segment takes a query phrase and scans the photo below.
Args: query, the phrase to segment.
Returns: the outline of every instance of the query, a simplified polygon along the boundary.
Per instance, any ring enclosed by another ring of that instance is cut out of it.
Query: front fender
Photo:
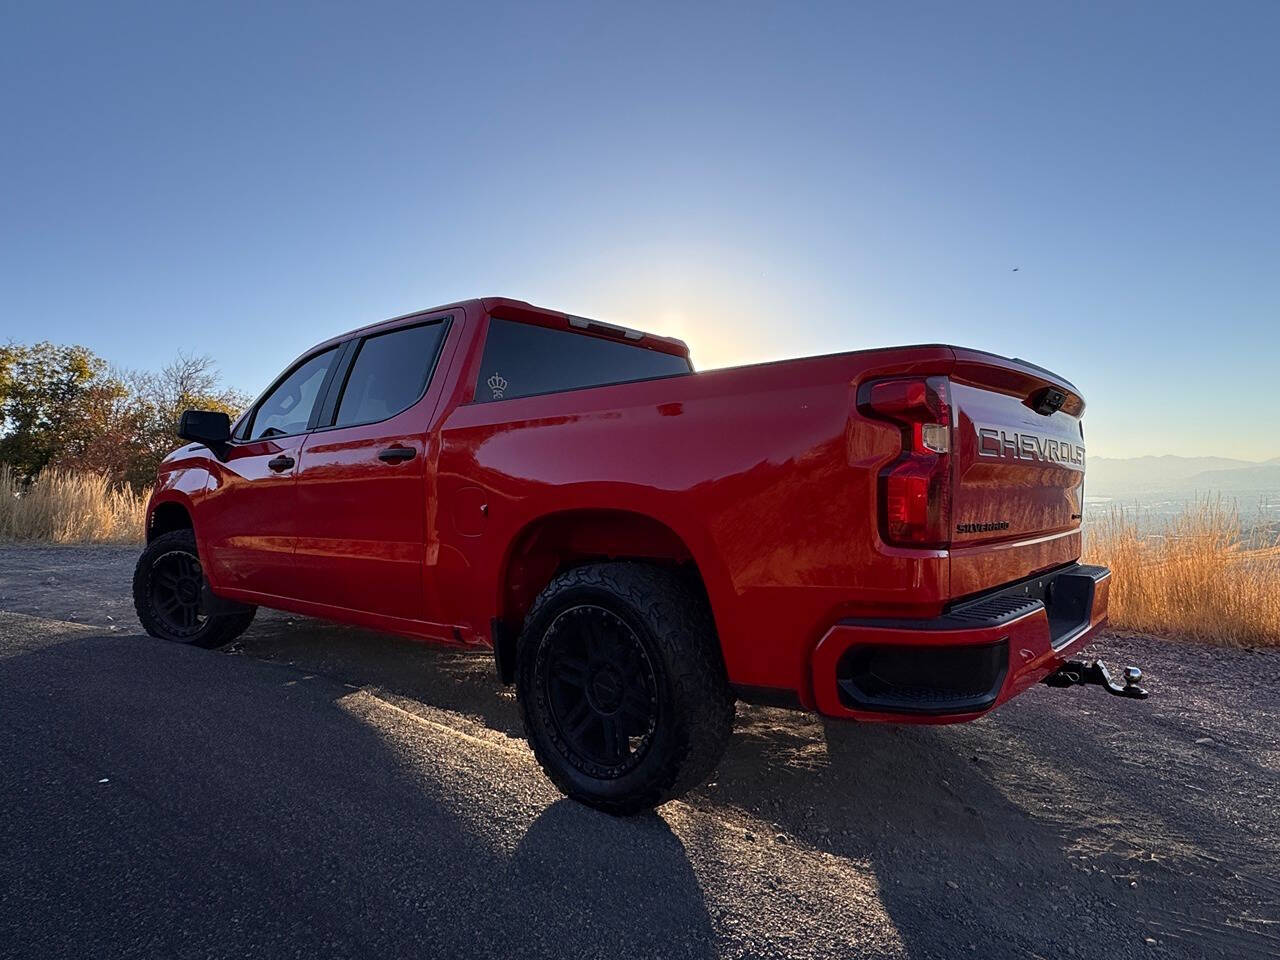
[[[146,540],[151,541],[156,512],[170,503],[182,508],[189,518],[197,539],[197,548],[203,552],[204,546],[201,537],[200,510],[211,476],[205,458],[195,454],[196,450],[204,451],[203,447],[190,447],[176,451],[163,462],[146,507],[145,526]]]

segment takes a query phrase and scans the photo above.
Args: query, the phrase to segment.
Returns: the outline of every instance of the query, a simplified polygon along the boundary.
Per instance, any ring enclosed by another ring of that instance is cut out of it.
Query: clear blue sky
[[[949,341],[1024,357],[1061,371],[1084,388],[1091,455],[1214,454],[1260,459],[1280,455],[1275,422],[1280,329],[1280,4],[636,4],[530,5],[328,4],[57,4],[7,4],[0,33],[0,339],[82,342],[122,367],[156,367],[180,349],[213,354],[229,382],[255,393],[291,358],[316,340],[373,320],[454,299],[497,293],[686,338],[702,367],[915,341]]]

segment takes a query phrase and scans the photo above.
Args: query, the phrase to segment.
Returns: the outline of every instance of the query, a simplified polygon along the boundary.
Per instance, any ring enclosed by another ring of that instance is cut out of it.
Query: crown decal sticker
[[[491,391],[493,399],[498,400],[503,399],[505,390],[508,385],[508,381],[496,372],[488,378],[487,384]]]

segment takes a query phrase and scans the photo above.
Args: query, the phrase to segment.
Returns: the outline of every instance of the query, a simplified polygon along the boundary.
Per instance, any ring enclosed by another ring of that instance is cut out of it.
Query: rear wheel
[[[182,529],[158,536],[147,545],[137,563],[133,581],[134,603],[138,618],[148,634],[161,639],[201,647],[216,647],[229,642],[241,634],[252,621],[257,608],[248,606],[214,614],[205,612],[203,598],[205,581],[193,531]]]
[[[609,812],[623,814],[649,808],[684,793],[709,775],[721,757],[732,730],[734,705],[706,601],[671,570],[639,563],[619,562],[579,567],[557,576],[539,596],[527,619],[517,648],[517,689],[528,740],[546,773],[566,795]]]

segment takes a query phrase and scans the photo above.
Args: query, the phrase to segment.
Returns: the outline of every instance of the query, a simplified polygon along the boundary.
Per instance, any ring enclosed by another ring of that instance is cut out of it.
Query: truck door
[[[331,347],[300,360],[277,380],[241,423],[225,455],[213,468],[208,492],[200,508],[199,525],[205,562],[210,566],[211,581],[220,587],[287,597],[295,592],[293,558],[295,544],[296,466],[309,423],[327,382],[335,371],[338,348]]]
[[[430,485],[426,482],[429,418],[439,398],[441,378],[434,376],[450,319],[438,318],[381,330],[353,341],[327,395],[317,425],[302,446],[297,473],[297,536],[294,559],[300,600],[406,619],[424,619],[422,582]]]

